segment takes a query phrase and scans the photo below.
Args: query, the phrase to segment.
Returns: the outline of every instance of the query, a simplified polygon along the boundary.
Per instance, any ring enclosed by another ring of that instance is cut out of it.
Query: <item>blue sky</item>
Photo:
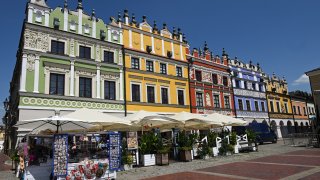
[[[148,22],[153,25],[153,20],[157,21],[158,27],[162,27],[162,23],[166,22],[169,28],[176,27],[180,27],[186,35],[191,47],[203,47],[204,41],[207,41],[210,49],[216,54],[221,54],[223,46],[231,57],[235,56],[248,62],[251,60],[255,63],[259,62],[263,70],[269,74],[275,73],[280,76],[285,76],[289,84],[289,91],[298,89],[302,90],[311,91],[306,77],[301,76],[307,71],[319,67],[320,39],[320,26],[319,22],[320,12],[320,0],[314,0],[202,0],[193,1],[171,0],[154,1],[138,0],[83,0],[84,8],[86,12],[90,13],[93,8],[98,16],[108,22],[110,16],[116,16],[118,11],[122,11],[127,8],[130,14],[135,13],[137,20],[141,21],[143,15],[146,15]],[[25,8],[27,0],[11,0],[1,2],[2,9],[0,12],[2,19],[0,31],[1,40],[0,47],[1,51],[0,100],[4,100],[9,94],[9,85],[13,72],[22,25],[25,14]],[[64,0],[48,0],[47,2],[50,7],[63,6]],[[70,9],[75,9],[77,0],[68,0]],[[3,111],[1,103],[0,116]]]

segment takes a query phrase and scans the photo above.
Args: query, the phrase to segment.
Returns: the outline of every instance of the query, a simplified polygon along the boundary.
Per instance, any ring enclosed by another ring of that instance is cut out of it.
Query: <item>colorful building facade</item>
[[[277,134],[279,139],[280,138],[284,137],[291,133],[294,133],[295,131],[294,123],[293,119],[292,106],[290,97],[288,93],[288,85],[285,79],[284,78],[280,79],[278,76],[277,78],[273,72],[273,75],[268,78],[266,89],[267,91],[268,109],[270,121],[270,125]]]
[[[293,115],[295,128],[295,132],[298,133],[303,133],[307,131],[308,131],[309,123],[308,113],[307,108],[307,103],[306,98],[293,95],[290,94],[292,103]]]
[[[233,93],[231,83],[230,73],[228,65],[228,55],[224,52],[221,58],[218,55],[214,56],[205,43],[204,50],[198,49],[200,50],[195,49],[191,50],[187,47],[187,57],[189,61],[190,65],[189,73],[190,81],[190,87],[191,109],[191,113],[202,113],[204,114],[219,113],[232,116],[234,115]]]
[[[9,101],[11,105],[10,112],[15,112],[7,120],[10,126],[14,125],[17,121],[47,117],[55,115],[63,115],[80,108],[90,108],[112,113],[118,116],[124,116],[124,96],[122,44],[122,31],[116,23],[105,24],[102,19],[97,18],[94,11],[89,15],[84,13],[81,1],[79,1],[76,10],[70,10],[66,2],[63,8],[58,7],[53,10],[49,8],[44,0],[31,0],[27,5],[25,20],[23,26],[15,69],[11,83]],[[6,142],[9,149],[14,148],[15,144],[16,131],[12,130],[11,135]]]
[[[156,112],[160,114],[171,114],[177,112],[190,111],[188,72],[188,63],[186,57],[186,50],[187,44],[184,40],[181,31],[174,28],[172,33],[169,30],[165,23],[162,28],[158,28],[154,21],[152,28],[144,15],[141,23],[137,22],[133,14],[130,18],[128,11],[125,9],[122,21],[120,13],[117,20],[123,30],[125,66],[126,71],[125,74],[125,95],[127,111],[129,113],[141,110]]]
[[[232,77],[232,82],[234,94],[234,98],[236,113],[236,118],[241,118],[245,120],[249,123],[253,121],[259,122],[263,122],[268,124],[269,121],[268,116],[268,110],[266,96],[266,91],[265,84],[266,76],[259,65],[253,65],[251,60],[249,64],[245,64],[236,58],[230,61],[230,66]]]

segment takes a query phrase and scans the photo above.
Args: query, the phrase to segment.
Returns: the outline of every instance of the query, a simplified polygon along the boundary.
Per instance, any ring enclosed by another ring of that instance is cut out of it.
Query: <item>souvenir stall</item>
[[[48,177],[56,177],[59,179],[81,180],[92,179],[116,179],[116,171],[120,170],[121,160],[121,135],[117,132],[99,132],[101,133],[87,134],[70,134],[40,135],[32,135],[28,136],[29,151],[29,155],[26,162],[26,171],[25,178],[29,180],[36,179],[48,179]]]

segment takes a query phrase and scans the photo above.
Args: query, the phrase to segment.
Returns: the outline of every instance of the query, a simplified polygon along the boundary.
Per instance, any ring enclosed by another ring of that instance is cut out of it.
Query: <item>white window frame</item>
[[[231,109],[231,102],[230,95],[223,95],[223,98],[228,97],[229,101],[229,109]],[[226,108],[225,98],[224,101],[224,108]]]
[[[153,103],[157,103],[157,88],[155,87],[158,87],[154,84],[146,84],[145,91],[146,89],[145,93],[146,91],[145,96],[146,102],[149,103],[148,100],[148,93],[147,88],[149,87],[153,87],[154,89],[155,102]]]
[[[179,100],[178,95],[178,91],[181,90],[183,91],[184,101],[184,105],[186,105],[186,93],[184,92],[186,92],[184,88],[177,88],[177,92],[176,90],[177,95],[177,99],[176,98],[177,102],[177,105],[179,105],[179,101],[178,100]]]
[[[280,101],[279,101],[276,101],[276,106],[279,114],[280,113],[282,112],[281,105]],[[279,104],[279,108],[278,110],[277,103],[278,102]]]
[[[168,67],[168,63],[166,62],[159,62],[159,74],[168,75],[169,72]],[[165,64],[166,66],[166,74],[161,73],[160,68],[161,70],[161,64]]]
[[[200,90],[196,91],[195,91],[196,105],[198,107],[199,107],[201,106],[198,106],[197,101],[197,93],[201,93],[202,95],[202,103],[203,107],[202,105],[203,109],[205,107],[205,103],[204,100],[205,102],[204,97],[204,91],[198,91]]]
[[[45,93],[49,95],[50,95],[50,86],[51,78],[51,74],[55,74],[64,75],[64,95],[62,96],[69,96],[69,92],[68,94],[69,88],[67,88],[69,84],[68,85],[67,78],[67,74],[69,73],[60,71],[49,70],[48,74],[49,78],[47,79],[49,79],[48,86],[48,92]]]
[[[181,67],[182,71],[182,77],[181,75],[182,79],[184,76],[184,66],[179,65],[175,65],[175,73],[177,77],[180,77],[180,76],[178,76],[177,71],[177,67]]]
[[[118,100],[117,91],[118,93],[117,85],[117,81],[113,79],[103,79],[103,99],[107,100],[105,98],[105,81],[108,81],[116,83],[115,84],[115,100]]]
[[[96,59],[94,57],[94,45],[92,44],[88,44],[80,42],[78,42],[77,49],[77,57],[79,57],[80,51],[80,46],[89,47],[90,47],[90,52],[91,50],[90,54],[90,56],[91,54],[90,59],[94,60],[92,59]]]
[[[144,63],[145,61],[145,67],[146,67],[145,71],[150,72],[155,72],[155,60],[151,59],[148,59],[146,57]],[[147,61],[152,61],[153,65],[153,71],[148,71],[147,68]]]
[[[112,62],[117,64],[118,63],[116,59],[118,58],[116,58],[116,54],[117,54],[115,49],[112,49],[102,48],[102,58],[101,58],[103,63],[104,62],[105,62],[104,52],[107,51],[115,53],[114,54],[114,62]]]
[[[142,98],[143,98],[142,93],[142,83],[140,82],[132,82],[131,80],[130,85],[130,92],[131,102],[135,102],[137,101],[133,101],[132,90],[132,85],[139,85],[140,89],[139,87],[140,91],[140,102],[144,102]]]
[[[49,37],[49,42],[50,40],[49,45],[49,52],[51,52],[51,46],[52,40],[62,42],[64,42],[65,46],[64,49],[64,53],[65,55],[69,55],[67,51],[67,50],[69,46],[67,39],[62,39],[54,37]]]
[[[130,57],[130,67],[131,69],[135,69],[135,68],[132,67],[132,58],[137,58],[139,60],[139,69],[138,70],[141,70],[141,57],[138,57],[138,56],[132,56],[130,55],[129,57]],[[136,69],[137,70],[137,69]]]
[[[160,102],[162,105],[162,91],[161,90],[162,88],[166,88],[168,92],[168,104],[171,104],[170,91],[170,87],[168,86],[160,86]]]
[[[222,108],[222,103],[221,105],[222,100],[221,102],[221,96],[219,92],[217,92],[213,91],[212,94],[212,99],[213,103],[212,101],[213,108]],[[217,95],[219,96],[218,100],[219,98],[219,107],[215,107],[215,100],[214,96]]]

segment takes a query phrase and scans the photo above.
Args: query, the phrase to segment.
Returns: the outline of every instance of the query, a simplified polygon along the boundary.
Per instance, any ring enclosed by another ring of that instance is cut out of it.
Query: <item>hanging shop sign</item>
[[[121,137],[120,133],[115,133],[111,132],[110,134],[109,132],[109,170],[114,171],[119,170],[121,165]]]
[[[63,177],[67,176],[68,155],[68,135],[66,134],[56,134],[55,136],[54,134],[53,153],[53,175],[58,177],[65,176]]]

